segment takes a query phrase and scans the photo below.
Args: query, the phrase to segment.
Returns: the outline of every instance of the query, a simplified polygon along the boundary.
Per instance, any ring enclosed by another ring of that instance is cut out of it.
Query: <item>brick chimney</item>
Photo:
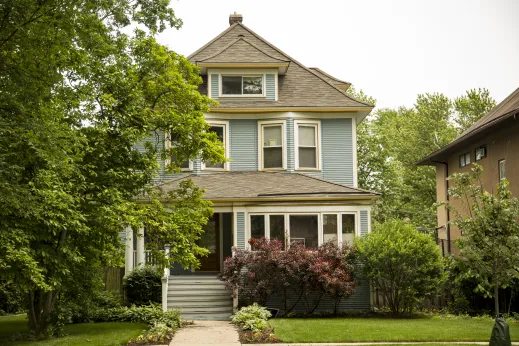
[[[229,25],[232,25],[236,23],[242,23],[243,21],[243,16],[240,14],[238,14],[235,12],[229,16]]]

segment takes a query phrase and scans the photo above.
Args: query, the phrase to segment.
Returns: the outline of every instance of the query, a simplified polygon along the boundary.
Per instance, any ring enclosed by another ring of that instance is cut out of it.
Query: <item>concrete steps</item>
[[[168,309],[180,309],[183,318],[187,320],[229,320],[233,312],[232,301],[232,292],[224,287],[224,283],[217,279],[215,275],[198,275],[175,276],[170,276],[168,282]]]

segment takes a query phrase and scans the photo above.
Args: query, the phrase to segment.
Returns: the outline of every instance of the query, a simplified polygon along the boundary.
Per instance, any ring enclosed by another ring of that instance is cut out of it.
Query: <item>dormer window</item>
[[[263,75],[246,76],[244,75],[221,75],[221,90],[222,96],[264,96],[264,89],[263,85],[264,81]]]

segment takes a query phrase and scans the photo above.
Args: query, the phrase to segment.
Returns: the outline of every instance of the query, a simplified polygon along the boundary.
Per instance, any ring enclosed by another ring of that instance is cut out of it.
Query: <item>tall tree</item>
[[[381,192],[382,197],[374,206],[375,221],[382,222],[395,218],[407,218],[416,226],[432,230],[436,224],[436,209],[433,204],[436,200],[434,167],[415,166],[417,161],[444,146],[451,141],[460,133],[461,129],[458,123],[462,118],[468,122],[478,119],[486,113],[492,103],[486,88],[478,91],[470,91],[465,95],[453,101],[441,93],[418,95],[416,102],[412,108],[401,107],[396,109],[377,109],[358,128],[359,187]],[[352,96],[367,98],[354,92]]]
[[[499,304],[498,289],[510,286],[513,280],[519,277],[519,254],[517,250],[519,246],[519,199],[513,197],[509,189],[509,182],[505,179],[501,180],[497,187],[497,194],[491,194],[483,189],[481,179],[482,169],[480,165],[475,164],[469,173],[456,173],[448,179],[452,181],[452,186],[449,190],[449,195],[456,199],[460,200],[463,210],[456,209],[451,205],[447,205],[455,214],[454,223],[464,235],[457,240],[460,251],[459,261],[463,262],[469,269],[463,274],[477,278],[480,283],[475,289],[487,297],[494,297],[496,317],[499,315]]]
[[[177,133],[174,152],[179,162],[200,155],[206,160],[219,163],[224,160],[222,148],[214,134],[208,133],[203,113],[208,111],[211,101],[198,93],[199,71],[183,57],[156,42],[154,35],[168,27],[180,28],[182,22],[176,17],[167,0],[5,0],[0,5],[0,203],[0,276],[10,280],[27,293],[29,301],[29,324],[38,335],[48,331],[51,315],[62,291],[92,278],[87,274],[108,262],[120,244],[118,233],[128,225],[149,227],[149,233],[157,242],[177,244],[170,259],[185,265],[197,265],[196,254],[205,253],[195,242],[211,212],[210,205],[200,199],[203,191],[188,182],[177,191],[164,195],[149,188],[158,168],[157,157],[173,154],[162,143],[148,144],[143,154],[134,145],[154,132]],[[137,203],[133,197],[139,194],[148,197],[148,206]],[[169,201],[168,207],[150,209],[149,205],[160,206]],[[139,28],[128,34],[130,27]]]
[[[455,122],[458,128],[458,132],[461,133],[471,126],[474,123],[491,110],[496,104],[495,100],[491,97],[488,89],[483,88],[473,89],[466,91],[465,95],[454,99],[454,108],[456,112]]]

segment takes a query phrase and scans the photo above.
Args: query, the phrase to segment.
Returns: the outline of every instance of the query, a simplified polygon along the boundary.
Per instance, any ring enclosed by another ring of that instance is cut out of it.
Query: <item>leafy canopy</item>
[[[405,218],[410,220],[412,224],[427,229],[433,229],[436,225],[436,209],[433,204],[436,202],[435,173],[434,167],[416,166],[416,162],[449,143],[468,126],[488,112],[496,104],[486,89],[468,90],[465,95],[452,100],[440,93],[418,95],[413,107],[407,107],[376,109],[357,129],[359,180],[359,187],[380,192],[383,197],[374,205],[374,218],[378,223],[395,218]],[[365,101],[375,103],[375,99],[352,89],[347,91],[353,96]]]
[[[180,28],[181,24],[166,0],[5,0],[0,5],[0,193],[0,273],[2,279],[13,283],[29,294],[30,325],[38,334],[44,332],[60,292],[89,280],[98,268],[116,260],[115,251],[120,248],[119,232],[129,225],[136,227],[148,226],[148,234],[160,244],[174,244],[171,259],[185,266],[198,265],[196,255],[205,253],[195,242],[211,213],[210,204],[201,200],[202,190],[187,181],[179,190],[169,195],[148,189],[158,169],[157,157],[177,156],[170,169],[176,170],[176,163],[198,156],[216,163],[224,160],[222,148],[214,134],[208,133],[203,115],[213,103],[198,93],[199,71],[182,56],[157,43],[154,35],[168,27]],[[170,150],[161,142],[147,144],[142,153],[134,145],[154,133],[171,133],[176,133],[174,148]],[[147,203],[137,203],[133,196],[144,193]]]
[[[364,237],[357,239],[356,244],[360,260],[363,265],[362,269],[363,273],[379,291],[392,312],[396,315],[400,315],[406,312],[410,313],[421,300],[435,293],[444,279],[443,260],[439,249],[429,234],[421,233],[412,225],[408,222],[397,220],[391,220],[376,226],[373,232]]]
[[[500,180],[495,195],[483,190],[481,179],[482,169],[480,165],[474,164],[470,172],[453,174],[449,179],[451,186],[449,190],[449,195],[461,202],[463,209],[456,209],[452,203],[447,207],[454,213],[454,224],[464,236],[456,240],[461,255],[456,259],[467,269],[459,279],[470,278],[475,278],[479,283],[475,289],[476,292],[482,293],[487,297],[494,297],[496,304],[496,314],[499,314],[497,289],[508,287],[514,279],[519,278],[519,254],[517,250],[519,246],[519,198],[512,197],[507,179]]]

